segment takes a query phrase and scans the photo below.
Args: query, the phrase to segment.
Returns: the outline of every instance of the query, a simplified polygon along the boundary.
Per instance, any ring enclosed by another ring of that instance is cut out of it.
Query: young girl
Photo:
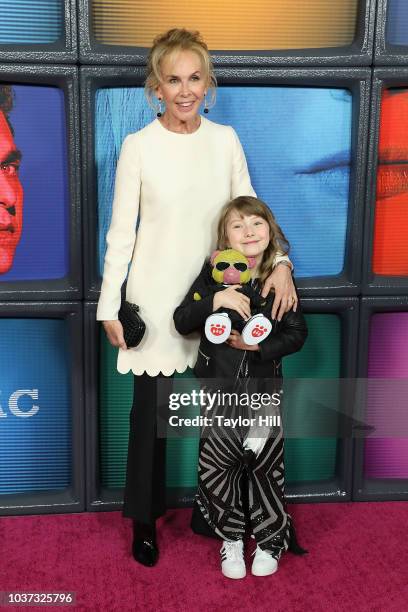
[[[251,570],[253,575],[265,576],[276,572],[281,554],[288,549],[298,554],[306,552],[298,546],[291,517],[287,512],[284,496],[283,434],[279,419],[275,418],[273,426],[260,425],[258,415],[235,399],[232,406],[219,403],[205,414],[213,420],[203,428],[200,442],[198,484],[195,511],[224,542],[220,551],[222,573],[229,578],[243,578],[246,574],[243,552],[243,538],[246,528],[248,513],[250,526],[257,545]],[[206,260],[200,274],[173,315],[177,331],[182,335],[201,330],[201,340],[197,362],[194,368],[194,374],[214,392],[214,378],[219,391],[268,390],[272,400],[266,416],[280,415],[276,392],[281,389],[282,376],[281,357],[297,351],[302,347],[307,335],[306,323],[300,311],[286,313],[280,322],[273,320],[271,333],[260,344],[246,344],[234,328],[226,342],[218,344],[210,343],[204,332],[205,320],[213,313],[228,309],[236,310],[245,320],[251,317],[249,298],[241,292],[239,286],[221,287],[213,280],[210,262]],[[240,196],[223,207],[218,226],[218,249],[236,249],[256,263],[251,270],[251,284],[260,294],[264,281],[270,274],[276,252],[288,249],[288,243],[267,205],[258,199],[250,196]],[[271,318],[270,298],[261,314]],[[241,417],[240,423],[233,427],[226,417]],[[249,427],[242,417],[256,417]],[[265,378],[272,382],[268,389]]]

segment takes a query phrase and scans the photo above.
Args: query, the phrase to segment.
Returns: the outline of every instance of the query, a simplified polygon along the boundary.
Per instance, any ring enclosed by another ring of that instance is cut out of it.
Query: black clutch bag
[[[139,313],[139,306],[135,304],[128,302],[125,297],[126,295],[126,281],[122,287],[122,297],[121,306],[118,315],[119,321],[121,322],[123,329],[125,342],[128,348],[133,348],[139,345],[146,331],[146,326]]]

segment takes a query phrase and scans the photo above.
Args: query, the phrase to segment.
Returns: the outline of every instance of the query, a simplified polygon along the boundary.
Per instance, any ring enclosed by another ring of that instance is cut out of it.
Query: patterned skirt
[[[292,521],[292,517],[288,514],[284,494],[284,441],[280,407],[276,406],[256,415],[252,429],[248,419],[253,418],[253,411],[236,405],[232,408],[218,405],[212,409],[212,425],[203,428],[201,434],[198,467],[198,488],[196,496],[196,503],[205,521],[220,538],[229,541],[242,539],[246,530],[248,516],[251,530],[259,547],[273,555],[278,560],[284,551],[289,549],[298,554],[306,552],[297,543]],[[264,446],[258,455],[244,447],[245,438],[255,435],[264,436]],[[259,427],[258,417],[268,417],[269,422],[274,422],[273,426]]]

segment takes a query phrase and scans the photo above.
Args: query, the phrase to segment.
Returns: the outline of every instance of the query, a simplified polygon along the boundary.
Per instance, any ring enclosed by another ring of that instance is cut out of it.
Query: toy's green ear
[[[194,301],[198,301],[202,299],[201,296],[198,292],[195,292],[193,296]]]

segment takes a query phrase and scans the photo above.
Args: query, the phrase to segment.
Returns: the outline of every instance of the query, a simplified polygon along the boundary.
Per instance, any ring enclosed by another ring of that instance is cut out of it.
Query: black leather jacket
[[[281,378],[282,374],[281,365],[281,358],[301,349],[307,337],[307,328],[305,320],[299,306],[297,312],[289,311],[283,316],[281,321],[274,320],[271,334],[259,345],[259,351],[245,351],[233,348],[226,343],[214,344],[208,341],[203,331],[206,318],[213,313],[213,296],[215,292],[224,288],[216,284],[212,278],[211,273],[212,269],[210,263],[206,260],[199,275],[190,288],[182,302],[175,311],[173,317],[176,329],[180,334],[185,335],[197,330],[201,331],[201,340],[197,360],[193,371],[198,378],[222,378],[234,379],[240,370],[243,360],[247,358],[248,374],[251,378]],[[263,313],[270,318],[273,294],[266,302]],[[194,300],[194,293],[200,293],[201,300]]]

